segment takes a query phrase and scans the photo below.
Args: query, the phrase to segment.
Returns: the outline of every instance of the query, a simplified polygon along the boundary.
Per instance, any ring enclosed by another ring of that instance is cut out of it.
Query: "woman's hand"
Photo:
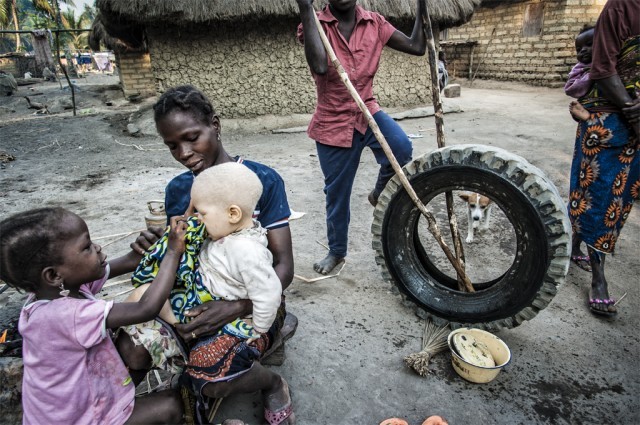
[[[187,229],[187,222],[185,216],[173,216],[170,221],[170,231],[168,237],[168,249],[180,254],[184,253],[186,249],[185,237]]]
[[[201,337],[215,334],[220,328],[236,319],[251,313],[252,309],[252,304],[249,299],[234,301],[210,301],[195,307],[186,312],[185,316],[193,318],[188,324],[177,324],[176,329],[185,342],[189,342],[193,340]]]
[[[130,243],[130,247],[133,251],[141,256],[163,235],[164,229],[156,226],[152,226],[146,230],[141,232],[134,242]]]
[[[640,137],[640,98],[637,97],[631,101],[626,103],[626,107],[622,108],[622,111],[625,117],[631,126],[634,133],[635,133],[636,137]]]
[[[137,267],[146,251],[163,235],[165,229],[158,227],[150,227],[139,234],[135,241],[130,244],[131,250],[126,254],[109,261],[111,271],[110,274],[110,278],[114,278],[123,274],[133,272]]]

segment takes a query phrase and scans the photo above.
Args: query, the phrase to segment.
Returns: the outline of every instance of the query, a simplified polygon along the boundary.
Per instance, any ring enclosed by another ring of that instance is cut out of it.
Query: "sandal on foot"
[[[290,401],[289,404],[283,408],[277,411],[271,411],[265,408],[264,415],[267,422],[271,425],[276,425],[280,424],[288,418],[290,417],[293,412],[293,407]]]
[[[287,382],[282,378],[283,390],[287,393],[288,401],[285,406],[280,409],[276,411],[272,411],[265,407],[264,410],[264,416],[267,422],[271,425],[279,425],[293,415],[293,409],[292,402]]]
[[[616,302],[613,298],[606,299],[602,299],[594,298],[596,299],[589,298],[589,305],[590,311],[594,314],[603,316],[608,317],[614,317],[617,315],[617,311],[601,310],[594,307],[598,305],[614,306]]]
[[[592,269],[590,265],[590,257],[587,255],[572,255],[570,260],[580,268],[591,273]]]

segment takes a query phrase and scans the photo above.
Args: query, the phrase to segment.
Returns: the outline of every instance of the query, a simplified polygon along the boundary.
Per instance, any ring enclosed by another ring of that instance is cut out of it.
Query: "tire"
[[[487,282],[473,282],[476,292],[472,293],[458,291],[455,278],[444,273],[431,261],[418,237],[418,224],[421,214],[402,186],[396,175],[391,179],[380,196],[374,214],[372,229],[376,261],[384,278],[397,286],[403,297],[416,305],[418,316],[431,319],[440,326],[449,325],[453,328],[470,326],[491,330],[514,327],[534,317],[550,303],[568,273],[571,241],[571,228],[565,202],[554,185],[544,176],[543,172],[518,156],[498,148],[481,145],[457,145],[436,150],[416,159],[404,167],[404,171],[417,194],[425,205],[436,196],[447,191],[461,190],[477,192],[490,197],[501,210],[513,227],[515,234],[515,252],[512,263],[502,275]],[[442,234],[447,234],[450,230],[440,227]]]

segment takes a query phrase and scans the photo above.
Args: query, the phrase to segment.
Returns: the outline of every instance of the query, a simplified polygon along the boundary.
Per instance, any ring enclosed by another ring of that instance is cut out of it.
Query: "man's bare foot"
[[[589,111],[582,106],[579,102],[574,100],[569,104],[569,110],[572,116],[577,120],[581,121],[585,121],[589,119],[590,115]]]
[[[271,392],[267,393],[263,393],[263,400],[265,412],[265,418],[269,424],[278,424],[291,425],[295,424],[295,416],[287,382],[281,377],[279,384],[275,386]]]
[[[325,258],[313,264],[314,271],[319,273],[325,275],[329,273],[339,264],[344,260],[344,257],[337,257],[333,255],[328,254]]]

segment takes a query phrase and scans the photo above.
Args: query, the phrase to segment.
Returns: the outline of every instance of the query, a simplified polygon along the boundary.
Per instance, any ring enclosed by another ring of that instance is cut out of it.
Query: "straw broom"
[[[428,366],[432,356],[446,349],[448,345],[446,339],[449,332],[449,326],[439,327],[433,323],[430,319],[426,319],[425,328],[423,334],[422,349],[420,352],[411,354],[405,357],[404,360],[405,364],[421,376],[426,376],[429,372]]]

